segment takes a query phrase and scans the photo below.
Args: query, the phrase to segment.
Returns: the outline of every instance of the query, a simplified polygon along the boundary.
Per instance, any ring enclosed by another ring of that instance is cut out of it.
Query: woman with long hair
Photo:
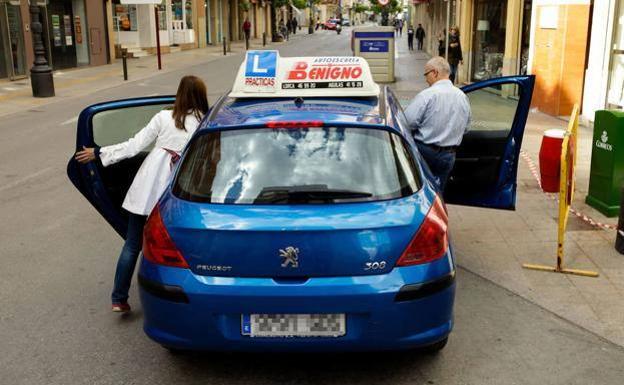
[[[111,299],[113,312],[129,312],[128,294],[138,255],[142,247],[142,233],[147,218],[165,189],[174,164],[179,158],[181,152],[197,128],[202,118],[209,110],[206,87],[202,80],[194,76],[184,76],[179,84],[173,109],[166,109],[157,113],[144,128],[127,141],[110,146],[90,148],[85,147],[75,155],[75,159],[81,163],[85,163],[99,159],[104,167],[135,156],[154,143],[154,146],[141,165],[125,197],[122,207],[129,212],[129,218],[127,236],[118,260]]]

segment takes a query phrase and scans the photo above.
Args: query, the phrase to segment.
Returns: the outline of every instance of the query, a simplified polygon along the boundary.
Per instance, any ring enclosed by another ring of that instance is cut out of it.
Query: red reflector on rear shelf
[[[440,198],[437,195],[425,219],[419,229],[398,261],[396,266],[407,266],[428,263],[440,258],[445,254],[448,249],[448,237],[447,233],[448,225],[448,218],[447,213]]]
[[[324,125],[324,121],[312,120],[310,121],[305,120],[301,121],[270,121],[265,124],[269,128],[291,128],[312,127],[321,127]]]
[[[162,220],[158,206],[156,206],[148,219],[144,229],[143,238],[143,254],[146,259],[152,263],[174,267],[189,268],[188,264],[170,237]]]

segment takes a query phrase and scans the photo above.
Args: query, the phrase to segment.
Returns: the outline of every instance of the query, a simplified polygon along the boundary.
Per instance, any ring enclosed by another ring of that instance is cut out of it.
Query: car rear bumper
[[[449,260],[443,259],[430,265],[395,268],[389,274],[372,276],[314,278],[303,280],[276,281],[270,278],[245,278],[196,276],[189,270],[159,266],[142,259],[139,275],[141,300],[145,317],[144,330],[150,338],[165,346],[181,349],[257,351],[330,351],[406,349],[429,345],[445,338],[450,333],[453,324],[454,280],[455,273]],[[290,338],[253,338],[241,334],[241,314],[265,314],[346,313],[346,334],[340,337]]]

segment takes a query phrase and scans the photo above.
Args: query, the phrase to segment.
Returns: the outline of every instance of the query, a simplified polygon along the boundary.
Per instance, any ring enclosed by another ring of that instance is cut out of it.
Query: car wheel
[[[420,349],[422,353],[429,354],[435,354],[439,352],[447,345],[448,341],[448,337],[444,338],[444,339],[430,345],[424,347]]]

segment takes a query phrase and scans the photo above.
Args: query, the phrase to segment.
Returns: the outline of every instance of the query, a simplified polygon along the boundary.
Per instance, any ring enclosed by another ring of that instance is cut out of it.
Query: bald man
[[[427,62],[424,68],[424,76],[429,87],[416,95],[405,110],[405,114],[419,151],[427,163],[436,180],[439,190],[443,192],[450,173],[454,166],[456,150],[461,143],[464,134],[469,129],[471,112],[467,96],[459,89],[455,87],[449,79],[450,73],[449,63],[443,57],[434,57]]]

